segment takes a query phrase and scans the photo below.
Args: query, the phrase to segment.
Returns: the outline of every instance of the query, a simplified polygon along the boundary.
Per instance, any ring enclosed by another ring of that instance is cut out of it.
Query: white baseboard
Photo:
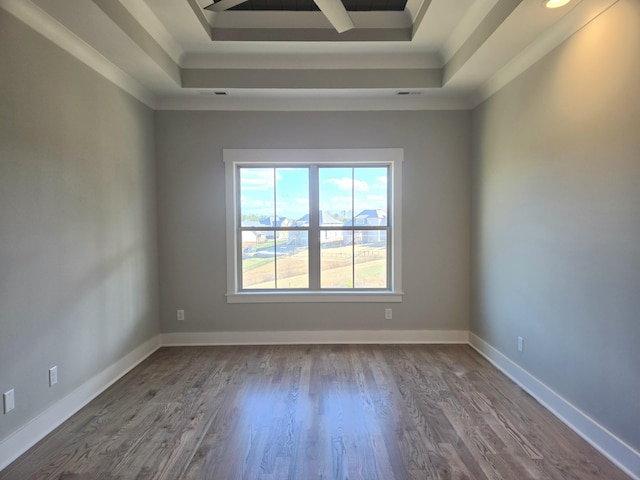
[[[496,367],[532,396],[547,409],[621,469],[634,480],[640,480],[640,453],[627,444],[554,391],[511,360],[495,348],[473,333],[469,332],[469,344]]]
[[[160,336],[158,335],[141,345],[128,354],[80,386],[27,423],[0,443],[0,471],[7,466],[52,431],[145,359],[160,347]]]
[[[225,332],[177,333],[165,333],[161,335],[163,346],[229,345],[276,345],[299,344],[422,344],[437,343],[441,344],[454,343],[468,344],[468,331],[429,330],[355,330],[353,331],[297,331]]]
[[[562,421],[635,480],[640,480],[640,453],[635,450],[497,350],[479,337],[469,331],[410,330],[391,330],[373,331],[355,331],[212,332],[192,333],[165,333],[152,338],[53,405],[0,443],[0,471],[133,368],[162,346],[231,345],[338,344],[469,344]]]

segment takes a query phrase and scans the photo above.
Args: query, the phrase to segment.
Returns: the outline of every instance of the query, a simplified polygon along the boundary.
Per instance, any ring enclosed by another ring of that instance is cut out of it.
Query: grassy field
[[[367,246],[356,246],[354,251],[355,267],[352,273],[352,252],[350,246],[335,248],[321,250],[321,288],[386,288],[386,249],[374,248]],[[305,249],[297,253],[289,254],[278,254],[277,264],[278,272],[278,288],[308,288],[308,253]],[[275,288],[275,281],[274,262],[273,258],[254,258],[243,259],[243,281],[245,288]],[[355,285],[351,274],[355,272]]]

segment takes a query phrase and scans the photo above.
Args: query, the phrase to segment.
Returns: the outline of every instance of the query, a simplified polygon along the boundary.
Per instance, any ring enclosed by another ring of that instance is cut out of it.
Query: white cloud
[[[255,208],[268,207],[272,207],[273,203],[269,201],[257,200],[252,200],[254,201],[247,202],[243,202],[242,206],[246,208]]]
[[[326,180],[325,183],[335,184],[340,190],[351,190],[352,186],[355,191],[369,191],[369,186],[366,181],[358,180],[353,181],[351,178],[345,177],[340,178],[331,178]]]
[[[241,190],[246,191],[265,190],[272,189],[274,185],[274,174],[273,169],[255,168],[246,168],[241,170],[241,174],[240,178],[241,182]]]
[[[387,187],[387,177],[385,176],[378,176],[380,177],[376,177],[376,183],[372,184],[372,188],[377,189],[386,189]]]
[[[350,207],[352,200],[351,196],[335,196],[331,198],[331,205],[327,204],[327,206],[331,206],[335,207],[336,205],[339,206],[348,206]]]
[[[386,196],[378,195],[366,195],[366,197],[365,197],[370,203],[380,205],[386,205]]]

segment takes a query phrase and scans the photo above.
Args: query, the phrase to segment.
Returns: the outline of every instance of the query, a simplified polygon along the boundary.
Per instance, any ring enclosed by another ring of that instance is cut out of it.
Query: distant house
[[[321,230],[321,244],[325,245],[338,244],[342,244],[343,234],[343,230]],[[342,227],[344,223],[332,216],[332,215],[321,210],[319,213],[319,222],[321,227]],[[294,245],[306,247],[308,246],[308,238],[306,232],[297,232],[291,231],[289,236],[290,240]],[[309,214],[306,214],[294,222],[294,226],[309,227]]]
[[[252,246],[256,246],[269,240],[274,240],[274,232],[270,228],[290,225],[290,220],[285,217],[278,217],[273,216],[258,220],[242,220],[242,227],[264,228],[264,231],[242,231],[242,243],[243,247]],[[277,232],[277,239],[288,238],[288,232]]]
[[[288,218],[281,216],[270,216],[259,221],[259,224],[268,227],[284,227],[289,226],[291,222]]]
[[[291,220],[285,217],[281,216],[270,216],[259,221],[259,224],[268,228],[271,227],[285,227],[291,225]],[[286,239],[290,236],[288,231],[281,231],[276,234],[276,239]],[[268,240],[274,240],[274,232],[267,230],[265,234]]]
[[[355,226],[387,226],[387,218],[386,214],[384,210],[378,209],[367,209],[359,213],[355,218]]]
[[[353,221],[348,221],[343,225],[350,227],[355,223],[355,239],[352,238],[352,231],[344,231],[343,243],[346,245],[351,244],[353,240],[356,244],[373,243],[386,241],[386,230],[357,230],[358,226],[375,227],[377,226],[382,227],[387,227],[387,217],[385,211],[380,209],[365,209],[355,216]]]
[[[242,248],[253,246],[254,247],[266,241],[265,233],[256,231],[242,231]],[[242,220],[242,226],[247,227],[258,227],[262,226],[260,222],[256,221],[252,221]]]

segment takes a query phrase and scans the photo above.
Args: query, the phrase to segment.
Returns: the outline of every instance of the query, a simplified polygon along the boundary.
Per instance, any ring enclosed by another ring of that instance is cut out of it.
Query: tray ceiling
[[[0,0],[0,5],[117,84],[155,108],[230,109],[384,109],[469,108],[498,89],[617,0],[574,0],[564,8],[546,9],[542,0],[343,0],[355,28],[338,34],[321,11],[315,11],[313,0],[249,0],[223,13],[206,10],[211,0]]]

